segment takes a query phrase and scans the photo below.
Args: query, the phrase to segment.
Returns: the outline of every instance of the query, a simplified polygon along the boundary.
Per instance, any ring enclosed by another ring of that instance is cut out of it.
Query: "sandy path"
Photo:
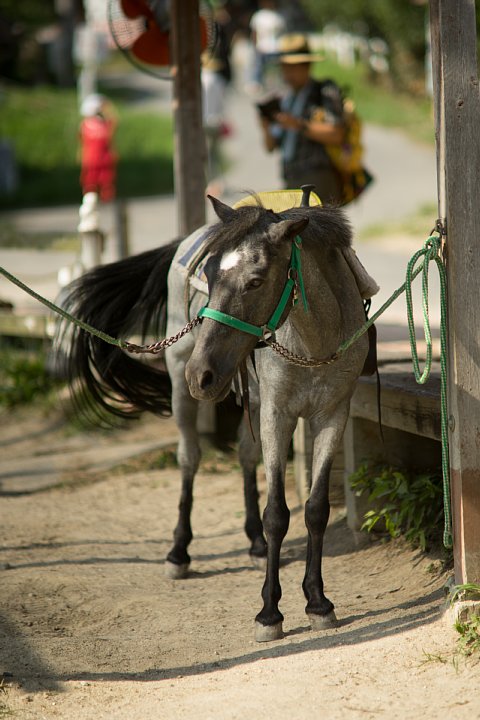
[[[0,693],[0,717],[43,718],[130,720],[196,718],[203,720],[243,718],[310,718],[313,712],[326,718],[480,718],[479,667],[454,657],[456,635],[440,613],[444,580],[437,560],[416,553],[401,543],[377,543],[356,550],[346,525],[340,489],[334,488],[332,517],[327,534],[324,567],[326,591],[334,602],[341,626],[334,630],[312,633],[308,628],[301,589],[305,543],[303,519],[291,478],[287,486],[292,519],[283,554],[282,581],[286,636],[282,641],[258,645],[253,639],[253,619],[260,606],[261,574],[250,566],[243,529],[243,504],[240,478],[233,461],[215,452],[206,459],[196,485],[192,576],[184,581],[170,581],[163,574],[163,559],[169,548],[178,499],[178,470],[148,468],[149,453],[120,471],[106,470],[114,447],[146,452],[156,440],[171,442],[175,435],[173,423],[148,420],[130,430],[106,435],[66,435],[59,418],[35,416],[3,417],[0,444],[4,469],[0,473],[1,532],[0,539],[0,671],[4,672],[5,691]],[[50,460],[52,489],[45,489],[45,460]],[[82,458],[82,445],[89,454],[78,469],[72,466],[72,457]],[[35,457],[43,488],[33,489]]]

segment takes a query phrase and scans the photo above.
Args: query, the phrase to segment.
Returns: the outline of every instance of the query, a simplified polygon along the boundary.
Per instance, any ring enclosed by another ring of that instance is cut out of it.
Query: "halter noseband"
[[[267,334],[272,335],[275,333],[283,313],[288,303],[292,290],[294,293],[293,305],[297,302],[296,292],[299,287],[304,309],[308,313],[308,306],[301,268],[300,250],[302,246],[302,239],[297,235],[292,242],[292,249],[287,279],[280,299],[269,321],[264,326],[257,326],[236,318],[221,311],[204,306],[198,313],[199,318],[205,317],[216,321],[246,333],[254,335],[261,339],[265,339]]]

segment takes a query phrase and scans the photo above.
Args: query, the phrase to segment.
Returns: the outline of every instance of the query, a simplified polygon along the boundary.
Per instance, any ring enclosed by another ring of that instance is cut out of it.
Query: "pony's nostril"
[[[213,373],[210,371],[205,371],[201,376],[199,385],[202,390],[206,390],[208,387],[212,385],[214,378]]]

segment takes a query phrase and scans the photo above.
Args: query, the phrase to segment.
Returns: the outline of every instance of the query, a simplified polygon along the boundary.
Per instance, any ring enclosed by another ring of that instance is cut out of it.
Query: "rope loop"
[[[440,291],[440,383],[442,471],[444,506],[444,524],[443,543],[446,548],[451,548],[453,544],[450,489],[449,464],[447,386],[447,292],[446,273],[441,254],[441,235],[436,236],[432,233],[425,242],[423,248],[412,257],[407,266],[405,288],[407,308],[407,317],[409,330],[412,361],[415,378],[418,384],[425,384],[430,374],[432,362],[432,341],[429,318],[428,295],[428,274],[430,262],[435,262],[439,273]],[[414,278],[421,270],[422,274],[422,304],[426,353],[424,372],[420,371],[413,315],[413,306],[411,285]],[[423,257],[423,264],[416,269],[416,264]],[[440,229],[433,231],[440,233]]]
[[[417,384],[423,384],[427,381],[431,371],[432,359],[432,338],[429,318],[428,295],[429,290],[428,279],[429,265],[431,261],[439,260],[439,240],[433,234],[424,242],[424,247],[415,253],[408,263],[406,273],[405,289],[407,309],[407,319],[408,323],[413,369]],[[420,369],[413,313],[412,284],[416,264],[423,257],[423,263],[421,267],[422,275],[422,302],[424,334],[426,345],[426,353],[425,366],[422,373]],[[440,260],[439,273],[441,274],[440,266],[444,268]]]

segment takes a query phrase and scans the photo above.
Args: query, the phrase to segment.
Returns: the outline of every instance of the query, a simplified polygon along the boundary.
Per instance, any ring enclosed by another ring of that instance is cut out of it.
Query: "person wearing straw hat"
[[[331,80],[318,81],[311,77],[311,63],[322,58],[312,53],[306,37],[300,33],[281,36],[279,44],[279,58],[283,77],[288,89],[286,96],[280,100],[279,112],[260,114],[264,145],[268,153],[280,148],[282,159],[282,174],[286,188],[298,188],[304,184],[313,184],[323,203],[342,203],[342,182],[325,149],[327,144],[338,145],[342,143],[345,129],[342,94],[337,84]]]

